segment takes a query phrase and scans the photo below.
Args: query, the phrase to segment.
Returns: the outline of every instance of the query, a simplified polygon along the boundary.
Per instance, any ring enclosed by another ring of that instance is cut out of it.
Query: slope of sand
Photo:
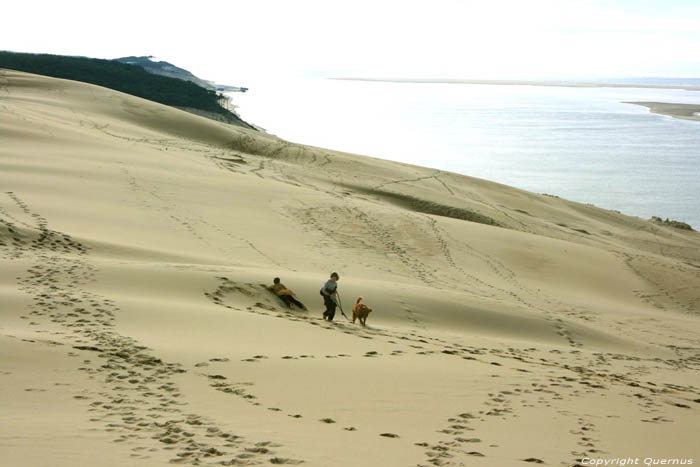
[[[0,70],[0,300],[3,309],[0,324],[0,457],[7,466],[105,466],[295,464],[318,466],[497,465],[576,465],[584,457],[698,458],[697,431],[700,415],[700,235],[585,205],[451,173],[298,145],[87,84]],[[359,294],[374,308],[365,329],[338,316],[333,324],[322,320],[319,288],[332,270],[341,273],[339,288],[346,313]],[[278,275],[311,310],[290,310],[262,287]]]

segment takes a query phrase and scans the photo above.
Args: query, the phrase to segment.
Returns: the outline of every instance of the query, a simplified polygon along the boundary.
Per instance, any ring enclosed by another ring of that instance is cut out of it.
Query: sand
[[[700,105],[692,104],[669,103],[659,102],[625,102],[625,103],[643,106],[648,108],[653,113],[670,116],[675,118],[700,121]]]
[[[577,465],[591,458],[690,459],[700,462],[697,440],[700,401],[700,235],[602,209],[452,173],[299,145],[88,84],[0,70],[0,301],[3,315],[0,324],[0,457],[7,466],[111,466],[293,464],[316,466],[470,465],[474,466]],[[373,308],[365,328],[338,315],[334,322],[323,321],[319,289],[332,271],[340,272],[339,289],[346,314],[358,295]],[[288,309],[264,288],[278,275],[310,310]]]

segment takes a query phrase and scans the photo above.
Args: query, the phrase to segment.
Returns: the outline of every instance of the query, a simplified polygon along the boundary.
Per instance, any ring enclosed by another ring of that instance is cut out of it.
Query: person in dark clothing
[[[326,309],[323,314],[323,318],[332,321],[335,315],[337,304],[337,282],[339,279],[339,275],[334,271],[319,292],[323,297]]]
[[[294,293],[280,282],[280,278],[276,277],[273,281],[273,285],[271,288],[272,291],[285,302],[289,308],[292,308],[292,305],[295,305],[302,309],[306,311],[308,308],[294,297]]]

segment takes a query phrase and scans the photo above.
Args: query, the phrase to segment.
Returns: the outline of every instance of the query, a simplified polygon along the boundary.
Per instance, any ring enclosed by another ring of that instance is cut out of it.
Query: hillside
[[[238,87],[224,85],[218,85],[210,81],[202,79],[196,76],[189,71],[164,61],[156,61],[151,59],[154,57],[144,56],[130,56],[114,59],[122,63],[132,64],[140,66],[149,72],[160,75],[192,82],[206,89],[217,91],[240,91],[247,89]]]
[[[219,103],[222,98],[213,90],[203,88],[190,81],[158,75],[146,71],[143,67],[110,60],[42,54],[34,54],[0,51],[0,68],[4,68],[59,78],[74,80],[97,85],[163,104],[188,110],[193,109],[202,113],[214,114],[229,123],[248,128],[252,127]]]
[[[295,144],[240,127],[227,125],[96,85],[0,69],[0,258],[0,300],[3,304],[0,328],[0,398],[3,402],[1,457],[6,465],[105,466],[299,464],[314,466],[470,465],[474,466],[575,465],[590,457],[696,458],[700,400],[700,234],[605,210],[453,173]],[[332,271],[340,273],[339,290],[346,315],[359,295],[373,308],[365,328],[338,315],[333,323],[323,320],[319,289]],[[310,310],[289,309],[264,288],[278,276]]]

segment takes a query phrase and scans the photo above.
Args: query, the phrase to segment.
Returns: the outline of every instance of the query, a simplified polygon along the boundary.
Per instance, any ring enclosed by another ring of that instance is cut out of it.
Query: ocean
[[[700,228],[700,123],[650,113],[645,107],[621,103],[625,101],[651,101],[700,104],[700,92],[670,89],[549,87],[537,86],[375,82],[310,79],[250,83],[248,93],[230,93],[242,118],[264,128],[269,132],[289,141],[451,171],[498,182],[534,192],[550,194],[643,218],[658,216],[690,223],[696,230]]]

